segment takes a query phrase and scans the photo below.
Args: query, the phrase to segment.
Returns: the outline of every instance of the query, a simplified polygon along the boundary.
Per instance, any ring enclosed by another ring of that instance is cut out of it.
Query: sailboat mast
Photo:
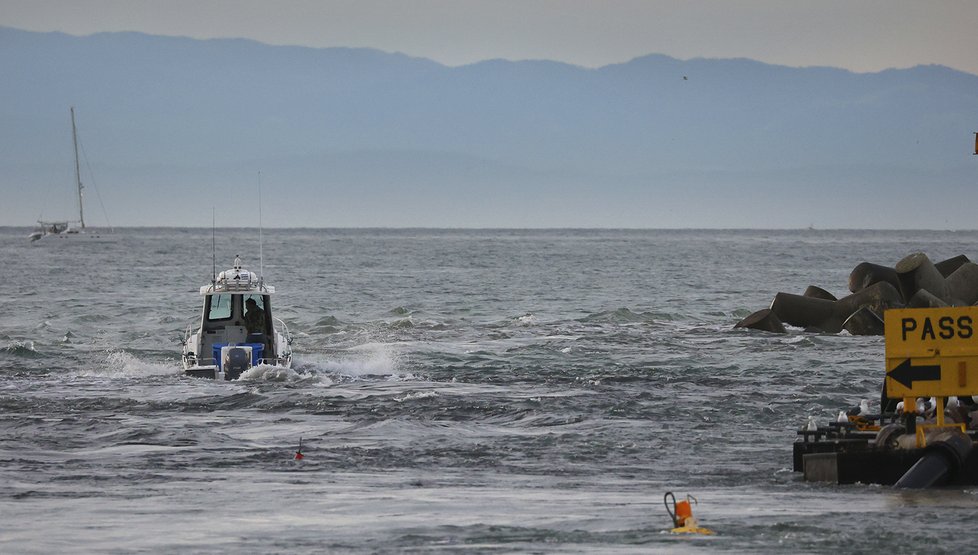
[[[75,171],[78,195],[80,225],[83,230],[85,227],[83,212],[82,190],[83,186],[80,177],[79,155],[78,150],[77,134],[75,122],[74,107],[70,107],[72,127],[72,133],[75,161]]]

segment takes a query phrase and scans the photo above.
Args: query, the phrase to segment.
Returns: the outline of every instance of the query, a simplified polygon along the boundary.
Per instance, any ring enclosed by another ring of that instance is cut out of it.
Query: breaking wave
[[[34,341],[28,340],[23,341],[17,341],[0,349],[0,353],[16,356],[27,357],[37,357],[44,356],[41,352],[37,351]]]
[[[363,379],[380,377],[390,379],[404,380],[417,379],[413,374],[400,371],[399,356],[392,344],[382,343],[367,343],[335,355],[320,355],[312,357],[304,357],[300,360],[296,360],[295,367],[300,372],[304,372],[333,375],[344,379]]]
[[[182,370],[177,363],[153,362],[147,362],[126,351],[110,351],[107,355],[104,363],[89,369],[81,369],[76,374],[80,376],[97,376],[123,378],[135,378],[151,376],[180,375]]]

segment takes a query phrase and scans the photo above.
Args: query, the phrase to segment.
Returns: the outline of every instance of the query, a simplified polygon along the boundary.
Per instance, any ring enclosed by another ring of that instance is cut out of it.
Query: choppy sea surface
[[[0,284],[0,553],[379,553],[402,552],[562,553],[739,552],[851,553],[973,551],[978,489],[896,491],[884,486],[809,484],[791,470],[791,444],[810,414],[825,422],[866,398],[876,407],[883,373],[883,338],[805,333],[796,329],[785,336],[732,328],[743,316],[769,305],[777,291],[800,293],[813,284],[843,296],[849,272],[862,260],[888,265],[919,249],[936,261],[963,253],[975,259],[978,232],[897,231],[265,230],[260,261],[257,231],[193,229],[120,229],[114,243],[100,245],[28,244],[26,229],[0,229]],[[179,360],[180,340],[188,324],[201,316],[198,289],[211,278],[213,238],[219,272],[238,255],[277,289],[272,306],[295,334],[295,364],[289,372],[259,366],[234,383],[184,377]],[[666,491],[696,496],[695,514],[716,536],[674,536],[662,500]],[[292,460],[301,436],[304,460]]]

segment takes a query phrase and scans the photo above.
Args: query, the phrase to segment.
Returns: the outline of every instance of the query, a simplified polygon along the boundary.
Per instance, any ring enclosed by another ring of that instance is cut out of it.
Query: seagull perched
[[[805,429],[807,431],[818,431],[818,425],[814,416],[809,416]]]
[[[853,407],[846,411],[846,414],[852,416],[866,415],[869,414],[870,409],[868,400],[862,399],[858,407]]]
[[[837,417],[837,422],[840,423],[846,423],[849,421],[848,417],[845,412],[846,411],[840,411]]]

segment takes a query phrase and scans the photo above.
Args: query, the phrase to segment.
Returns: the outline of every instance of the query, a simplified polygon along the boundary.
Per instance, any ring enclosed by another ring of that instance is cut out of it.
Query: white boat
[[[234,380],[253,367],[263,365],[290,368],[292,360],[292,337],[285,323],[272,315],[271,297],[275,292],[274,287],[265,284],[262,277],[242,267],[240,259],[236,257],[232,268],[214,276],[211,283],[200,288],[200,293],[204,298],[202,313],[198,327],[194,329],[195,322],[189,325],[183,343],[182,359],[186,375],[224,380]]]
[[[28,237],[32,243],[42,239],[54,241],[85,242],[102,242],[115,239],[112,234],[94,230],[86,227],[84,219],[83,191],[84,187],[81,180],[77,134],[75,122],[74,108],[70,107],[75,167],[75,172],[78,200],[79,219],[75,221],[50,221],[38,220],[38,227]]]

